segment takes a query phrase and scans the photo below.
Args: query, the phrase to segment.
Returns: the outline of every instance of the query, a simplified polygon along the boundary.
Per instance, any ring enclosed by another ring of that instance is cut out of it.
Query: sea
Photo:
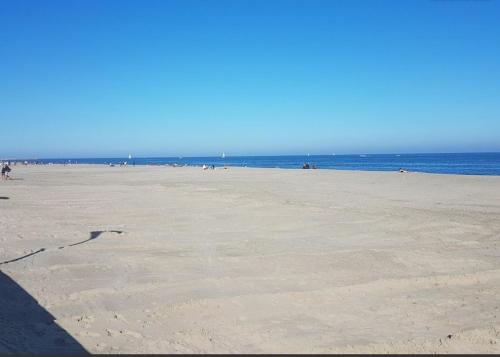
[[[160,165],[193,166],[212,165],[216,167],[229,166],[265,168],[300,169],[306,163],[319,169],[345,170],[382,171],[398,171],[402,169],[412,172],[421,172],[439,174],[481,175],[500,175],[500,153],[425,153],[423,154],[380,154],[332,155],[260,156],[234,156],[228,155],[224,157],[169,157],[105,158],[76,158],[27,160],[43,164],[57,163],[62,164],[94,164],[119,165],[127,162],[127,165]]]

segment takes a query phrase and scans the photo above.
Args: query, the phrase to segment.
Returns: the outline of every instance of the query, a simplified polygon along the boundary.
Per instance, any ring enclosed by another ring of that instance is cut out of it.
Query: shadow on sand
[[[7,264],[21,260],[37,254],[42,252],[45,251],[45,248],[42,248],[38,250],[20,257],[5,261],[1,262],[0,261],[0,265]]]
[[[56,249],[63,249],[67,247],[70,247],[86,243],[97,238],[102,234],[106,232],[121,234],[123,233],[123,231],[115,230],[111,230],[107,231],[94,231],[90,232],[90,236],[88,239],[78,242],[64,246],[61,246]],[[22,260],[35,255],[48,250],[52,250],[55,248],[51,248],[47,249],[45,248],[41,248],[37,250],[28,254],[12,259],[0,262],[0,265],[7,264],[18,261]]]
[[[111,230],[107,231],[94,231],[90,232],[90,237],[87,239],[80,242],[75,243],[64,246],[58,248],[60,249],[64,249],[62,248],[74,246],[85,243],[98,238],[100,235],[106,232],[121,234],[123,233],[123,231],[115,230]]]
[[[54,354],[58,355],[63,354],[88,354],[84,347],[55,322],[55,318],[46,310],[25,290],[6,274],[0,271],[0,354]]]

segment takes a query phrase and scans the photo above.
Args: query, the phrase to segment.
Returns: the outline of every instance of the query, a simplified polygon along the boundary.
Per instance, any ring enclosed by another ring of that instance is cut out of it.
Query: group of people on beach
[[[1,176],[2,180],[6,180],[9,179],[9,173],[11,170],[10,166],[10,162],[5,162],[7,163],[2,163]]]
[[[316,166],[314,164],[310,165],[309,163],[304,163],[303,167],[301,168],[304,169],[316,169]]]

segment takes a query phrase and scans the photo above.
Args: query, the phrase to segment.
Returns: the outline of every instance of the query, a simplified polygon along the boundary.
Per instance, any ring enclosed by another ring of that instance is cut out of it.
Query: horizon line
[[[404,152],[382,153],[369,153],[361,152],[357,153],[341,154],[332,153],[328,154],[288,154],[266,155],[231,155],[225,154],[225,158],[232,157],[232,158],[247,157],[307,157],[330,156],[345,156],[368,155],[414,155],[453,154],[500,154],[500,151],[468,151],[466,152]],[[50,160],[73,160],[77,159],[81,160],[88,159],[128,159],[128,155],[126,156],[102,156],[70,157],[53,157],[31,158],[0,158],[0,160],[5,161]],[[221,155],[215,156],[187,156],[177,155],[175,156],[132,156],[132,159],[157,159],[170,158],[174,159],[193,158],[222,158]]]

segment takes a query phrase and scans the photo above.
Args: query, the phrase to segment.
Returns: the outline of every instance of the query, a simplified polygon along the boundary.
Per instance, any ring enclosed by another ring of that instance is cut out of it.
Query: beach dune
[[[446,352],[500,352],[500,177],[443,175],[417,173],[233,168],[210,170],[192,167],[111,167],[95,165],[16,166],[11,173],[13,180],[0,182],[0,278],[3,302],[0,307],[0,331],[0,352],[151,353],[219,353]],[[11,311],[23,307],[7,303],[6,285],[32,306],[33,315],[25,314],[24,321]],[[50,337],[33,342],[33,335]]]

